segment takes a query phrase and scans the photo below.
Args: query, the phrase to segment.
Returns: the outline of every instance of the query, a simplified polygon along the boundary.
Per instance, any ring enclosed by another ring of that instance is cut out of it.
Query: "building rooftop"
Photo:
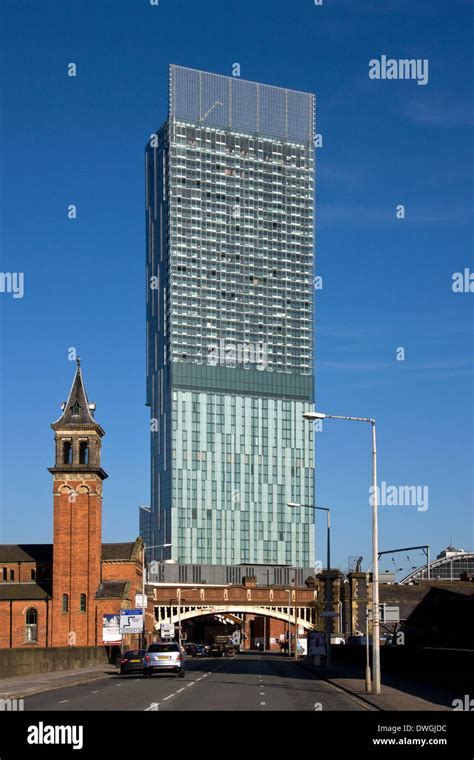
[[[118,598],[122,599],[123,597],[128,595],[130,585],[129,581],[102,581],[100,584],[96,594],[96,599],[114,599]]]
[[[172,64],[170,68],[169,108],[170,116],[176,120],[251,134],[257,133],[261,135],[294,142],[312,143],[314,139],[314,95],[310,93],[274,86],[180,66]]]
[[[53,544],[0,544],[0,563],[33,562],[42,562],[51,563],[53,560]],[[102,560],[107,561],[132,561],[136,559],[138,550],[137,540],[130,542],[108,543],[102,543]]]
[[[53,553],[53,544],[6,544],[0,546],[0,563],[21,562],[51,562]]]
[[[51,593],[43,587],[34,582],[25,582],[21,583],[0,583],[0,600],[4,601],[15,600],[43,600],[51,598]]]

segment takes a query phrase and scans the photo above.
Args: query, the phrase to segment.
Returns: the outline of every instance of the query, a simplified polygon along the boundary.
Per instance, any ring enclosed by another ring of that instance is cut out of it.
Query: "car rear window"
[[[133,650],[125,652],[124,657],[126,659],[130,659],[136,657],[142,657],[144,653],[144,650]]]
[[[150,645],[147,652],[172,652],[179,651],[178,645],[170,643],[171,644],[158,644]]]

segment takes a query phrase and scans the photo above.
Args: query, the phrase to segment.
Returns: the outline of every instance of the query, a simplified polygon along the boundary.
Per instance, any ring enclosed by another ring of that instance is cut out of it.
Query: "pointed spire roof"
[[[92,413],[95,409],[95,404],[91,404],[88,399],[82,375],[81,366],[81,360],[77,356],[76,363],[76,371],[67,401],[62,404],[62,416],[55,422],[51,426],[54,430],[65,429],[94,429],[102,436],[104,432],[100,425],[95,420]]]

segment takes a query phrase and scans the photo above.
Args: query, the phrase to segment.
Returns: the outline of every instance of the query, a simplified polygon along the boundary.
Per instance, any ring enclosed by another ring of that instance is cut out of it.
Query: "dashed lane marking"
[[[174,696],[176,695],[174,693],[164,698],[163,701],[165,701],[173,697]]]
[[[69,699],[66,699],[59,702],[59,704],[61,704],[65,703],[69,701]]]

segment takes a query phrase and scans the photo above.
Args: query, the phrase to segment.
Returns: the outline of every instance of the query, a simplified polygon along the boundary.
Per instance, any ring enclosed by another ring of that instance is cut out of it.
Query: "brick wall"
[[[50,616],[51,610],[51,605],[44,600],[27,601],[23,600],[3,601],[0,601],[0,649],[13,647],[26,648],[33,648],[44,647],[49,644],[49,639],[47,633],[47,622]],[[33,608],[37,610],[37,643],[28,643],[26,639],[26,613],[29,608]]]
[[[5,562],[0,564],[0,583],[9,582],[28,582],[36,580],[41,580],[50,577],[51,572],[49,564],[43,562],[29,561],[21,562]],[[4,571],[6,571],[6,580],[4,580]],[[32,571],[34,571],[35,577],[32,577]]]
[[[88,475],[83,481],[55,479],[54,486],[53,595],[52,646],[64,646],[70,643],[70,635],[74,635],[74,642],[79,646],[94,645],[96,629],[94,598],[100,581],[102,544],[101,539],[101,498],[97,490],[101,480],[93,475]],[[87,605],[86,612],[81,612],[80,603],[80,594],[86,594]],[[62,605],[63,594],[67,594],[69,598],[69,611],[64,613]],[[69,501],[70,488],[75,488],[76,496],[74,501]]]
[[[86,667],[95,664],[109,664],[107,647],[95,647],[79,648],[75,647],[55,648],[37,648],[10,650],[0,650],[0,678],[6,678],[16,676]]]

